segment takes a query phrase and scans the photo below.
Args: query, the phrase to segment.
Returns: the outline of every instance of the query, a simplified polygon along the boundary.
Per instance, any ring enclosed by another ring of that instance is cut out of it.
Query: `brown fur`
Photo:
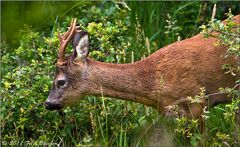
[[[59,96],[49,96],[49,99],[53,99],[65,106],[72,103],[86,95],[106,96],[133,101],[156,108],[159,112],[164,113],[166,112],[166,107],[173,104],[180,99],[184,99],[188,96],[194,96],[199,94],[201,87],[205,87],[208,94],[209,93],[216,93],[220,87],[233,87],[235,84],[235,78],[229,74],[223,74],[222,65],[228,62],[223,56],[226,52],[227,47],[221,46],[213,46],[217,39],[211,38],[204,38],[199,34],[191,38],[171,44],[159,50],[147,58],[143,60],[130,64],[112,64],[95,61],[89,58],[87,58],[85,62],[79,61],[75,61],[71,58],[68,62],[67,69],[63,70],[63,74],[66,74],[68,78],[72,79],[71,84],[76,86],[71,86],[61,94],[61,98],[55,98]],[[179,103],[179,108],[186,116],[190,117],[199,118],[203,111],[203,107],[207,105],[212,106],[220,102],[228,102],[231,100],[226,96],[220,95],[219,97],[215,96],[209,99],[209,103],[205,101],[201,104],[185,102]],[[239,24],[240,15],[234,17]]]

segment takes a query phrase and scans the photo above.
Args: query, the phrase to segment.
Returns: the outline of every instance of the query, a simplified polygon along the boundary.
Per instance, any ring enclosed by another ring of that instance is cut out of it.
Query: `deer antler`
[[[65,50],[68,44],[76,32],[76,18],[74,19],[72,19],[70,27],[67,32],[65,32],[61,37],[60,32],[58,35],[60,43],[58,58],[57,64],[60,65],[64,65],[66,63],[65,58]]]

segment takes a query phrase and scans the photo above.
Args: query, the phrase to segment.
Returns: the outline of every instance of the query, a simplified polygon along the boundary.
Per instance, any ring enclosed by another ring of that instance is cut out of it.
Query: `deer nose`
[[[57,103],[53,103],[46,101],[45,104],[45,108],[49,110],[58,110],[62,109],[63,106],[61,104]]]

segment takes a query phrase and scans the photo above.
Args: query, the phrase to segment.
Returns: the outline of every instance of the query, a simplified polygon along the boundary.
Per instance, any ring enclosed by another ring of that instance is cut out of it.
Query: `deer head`
[[[60,109],[64,106],[68,104],[74,103],[76,101],[77,97],[81,97],[82,93],[84,93],[84,86],[81,84],[79,84],[79,80],[76,80],[81,77],[84,72],[84,68],[88,54],[89,46],[89,42],[88,33],[84,31],[80,30],[78,26],[76,26],[76,19],[72,20],[71,25],[68,31],[66,32],[61,36],[59,32],[59,36],[60,46],[59,48],[57,64],[56,69],[56,74],[54,79],[52,88],[48,97],[48,98],[45,103],[46,108],[51,110],[56,109]],[[74,49],[72,54],[66,57],[65,56],[65,52],[66,48],[71,41]]]

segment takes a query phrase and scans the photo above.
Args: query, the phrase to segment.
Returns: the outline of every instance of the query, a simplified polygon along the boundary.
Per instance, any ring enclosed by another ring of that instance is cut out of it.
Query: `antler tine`
[[[67,38],[70,33],[70,30],[72,30],[72,25],[73,27],[74,23],[73,21],[76,19],[73,20],[72,18],[71,23],[70,27],[69,27],[67,32],[64,33],[62,37],[65,39],[66,39],[66,36]]]
[[[72,38],[76,32],[76,18],[74,19],[72,19],[70,27],[67,32],[65,32],[61,37],[60,32],[58,35],[60,43],[59,51],[59,55],[58,59],[59,57],[57,64],[62,65],[66,63],[65,58],[65,50],[69,42]]]

